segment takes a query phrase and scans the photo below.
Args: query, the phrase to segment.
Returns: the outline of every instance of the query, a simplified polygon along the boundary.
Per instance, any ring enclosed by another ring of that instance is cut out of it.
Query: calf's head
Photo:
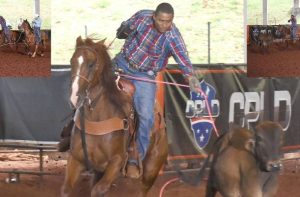
[[[282,165],[280,160],[281,156],[281,149],[283,142],[283,132],[282,128],[279,123],[277,123],[269,121],[264,121],[257,125],[256,129],[255,130],[255,136],[254,141],[255,139],[254,153],[257,160],[262,171],[276,171],[281,169]]]

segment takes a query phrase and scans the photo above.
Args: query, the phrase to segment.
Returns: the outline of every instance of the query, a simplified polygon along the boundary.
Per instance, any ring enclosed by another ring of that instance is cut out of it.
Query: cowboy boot
[[[142,174],[142,163],[139,156],[137,148],[135,141],[134,139],[131,143],[130,147],[128,151],[128,160],[126,166],[126,177],[132,178],[134,179],[138,179]]]
[[[70,148],[71,136],[71,132],[73,128],[74,124],[74,120],[72,119],[63,129],[61,133],[61,137],[59,143],[57,145],[58,147],[57,148],[59,152],[65,152],[69,150]]]
[[[126,173],[126,177],[128,177],[134,179],[138,179],[141,175],[141,171],[139,167],[139,164],[137,160],[131,160],[133,161],[128,161],[127,164]]]

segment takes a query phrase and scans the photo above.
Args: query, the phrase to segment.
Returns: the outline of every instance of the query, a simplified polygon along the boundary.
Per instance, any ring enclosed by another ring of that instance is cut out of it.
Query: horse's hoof
[[[42,57],[44,57],[44,54],[42,53],[39,55]]]
[[[35,58],[36,54],[35,53],[30,57]]]
[[[137,179],[141,176],[140,171],[137,165],[136,165],[132,163],[128,163],[127,166],[126,177],[133,178],[133,179]]]

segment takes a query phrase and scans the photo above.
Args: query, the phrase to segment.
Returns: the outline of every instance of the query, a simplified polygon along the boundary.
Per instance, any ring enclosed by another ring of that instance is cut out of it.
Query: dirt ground
[[[64,178],[64,171],[66,164],[66,154],[61,155],[56,153],[55,156],[50,156],[54,154],[48,154],[43,157],[44,161],[44,171],[47,172],[54,173],[57,175],[44,175],[42,178],[35,175],[20,175],[20,181],[9,183],[7,173],[0,173],[0,196],[11,197],[36,197],[40,196],[47,197],[55,197],[59,196],[60,188]],[[158,177],[153,187],[150,191],[147,197],[199,197],[203,197],[205,193],[205,189],[206,181],[204,181],[198,186],[190,186],[177,180],[176,174],[166,173],[166,172]],[[23,170],[28,170],[39,171],[39,161],[38,154],[14,152],[12,153],[0,153],[0,170],[10,170],[14,169]],[[277,197],[294,196],[299,196],[300,190],[300,172],[297,172],[295,160],[288,160],[284,162],[284,168],[280,175],[279,186]],[[113,185],[107,195],[109,197],[134,197],[136,192],[139,187],[139,181],[129,179],[120,177]],[[89,196],[89,176],[83,174],[72,196]]]
[[[31,58],[31,57],[25,54],[25,47],[20,43],[18,47],[18,53],[16,50],[14,45],[11,49],[8,45],[0,46],[0,77],[45,77],[50,76],[51,72],[51,56],[50,45],[46,45],[46,49],[43,57],[37,55],[35,58]]]
[[[294,46],[291,42],[287,47],[279,43],[275,43],[267,50],[263,53],[259,47],[248,45],[247,50],[247,76],[252,77],[295,77],[300,76],[300,40]]]

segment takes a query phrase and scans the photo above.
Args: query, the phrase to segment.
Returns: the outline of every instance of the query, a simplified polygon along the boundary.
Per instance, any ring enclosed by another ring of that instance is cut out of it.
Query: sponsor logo
[[[229,118],[228,122],[234,122],[242,127],[246,127],[250,130],[250,124],[253,123],[254,124],[262,120],[268,119],[280,123],[284,131],[288,129],[290,125],[292,113],[292,104],[290,92],[286,90],[277,90],[272,93],[271,91],[267,96],[264,91],[258,92],[233,92],[230,97],[229,108]],[[266,117],[264,113],[266,111],[270,111],[270,116]]]
[[[215,99],[216,95],[216,91],[214,87],[206,82],[204,79],[200,83],[201,90],[203,91],[202,93],[190,92],[190,99],[187,101],[185,113],[186,117],[190,119],[191,128],[193,132],[195,140],[200,148],[205,148],[209,141],[213,130],[214,118],[218,117],[220,112],[220,107],[219,100]]]

